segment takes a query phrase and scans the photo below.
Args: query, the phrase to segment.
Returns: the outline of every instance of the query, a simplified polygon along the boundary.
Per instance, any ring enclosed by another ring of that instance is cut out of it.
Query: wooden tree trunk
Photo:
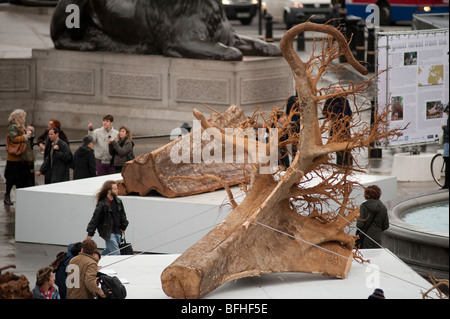
[[[207,192],[222,188],[224,183],[230,186],[248,182],[250,176],[244,172],[245,165],[219,162],[206,163],[202,161],[198,163],[194,160],[194,133],[202,134],[195,130],[181,137],[158,149],[147,154],[142,155],[131,161],[126,163],[122,171],[123,181],[119,182],[120,195],[136,193],[142,196],[155,192],[170,198]],[[220,129],[230,126],[229,122],[239,124],[248,119],[241,109],[233,105],[222,115],[212,114],[209,120],[210,126]],[[187,162],[173,163],[171,156],[173,149],[188,152]],[[209,179],[195,179],[207,174],[217,176],[221,180]],[[204,138],[201,142],[203,149],[211,142]],[[193,178],[181,180],[176,178],[180,176]]]
[[[307,22],[291,28],[283,37],[280,47],[293,72],[299,99],[303,108],[302,115],[303,127],[301,131],[297,154],[290,167],[278,181],[272,175],[258,174],[258,164],[253,171],[252,184],[245,198],[229,215],[225,220],[185,252],[161,273],[162,288],[167,295],[176,298],[200,298],[224,283],[228,281],[250,276],[257,276],[264,273],[285,272],[294,272],[317,273],[336,278],[345,278],[350,270],[353,257],[354,237],[343,231],[348,220],[353,221],[358,215],[358,210],[351,211],[345,219],[328,220],[317,214],[309,214],[305,216],[294,211],[289,201],[302,177],[326,157],[329,152],[347,148],[349,143],[339,143],[333,147],[323,146],[318,122],[317,103],[315,84],[293,48],[292,41],[297,34],[309,30],[328,33],[336,39],[346,55],[348,61],[363,73],[367,73],[365,69],[355,61],[342,34],[332,26],[315,24]]]
[[[344,224],[338,225],[324,222],[318,218],[310,216],[303,216],[289,209],[286,200],[278,200],[277,191],[277,184],[270,180],[271,176],[258,181],[262,185],[254,185],[242,203],[218,226],[189,249],[168,267],[164,271],[161,276],[163,290],[169,296],[176,298],[200,298],[226,282],[249,276],[257,276],[264,273],[291,272],[317,273],[336,278],[345,278],[351,266],[353,256],[351,248],[354,243],[353,237],[343,232]],[[304,238],[307,242],[297,240]]]

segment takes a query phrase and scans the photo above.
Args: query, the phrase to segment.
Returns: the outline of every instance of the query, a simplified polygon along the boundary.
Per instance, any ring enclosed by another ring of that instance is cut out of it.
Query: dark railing
[[[149,135],[137,136],[133,136],[133,140],[145,139],[152,138],[167,138],[171,136],[170,134],[167,135],[165,134],[161,135]],[[75,144],[82,143],[82,139],[76,139],[74,140],[69,140],[70,145],[71,144]],[[7,145],[4,143],[0,143],[0,147],[4,147]],[[33,143],[33,148],[36,144],[37,146],[37,143]]]
[[[168,138],[172,136],[169,134],[162,134],[160,135],[147,135],[137,136],[133,136],[133,140],[145,139],[160,138]],[[71,144],[75,144],[82,143],[82,139],[76,139],[74,140],[69,140],[70,145]],[[368,108],[366,109],[361,110],[358,112],[372,111],[372,108]],[[7,145],[4,143],[0,143],[0,147],[4,147]],[[319,120],[323,120],[324,118],[325,117],[320,117]],[[37,143],[33,143],[33,148],[36,144],[37,146]]]

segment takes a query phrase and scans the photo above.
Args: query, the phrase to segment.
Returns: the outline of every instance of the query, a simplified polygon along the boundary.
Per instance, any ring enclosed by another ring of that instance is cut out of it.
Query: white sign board
[[[438,30],[412,31],[397,33],[378,33],[378,70],[388,70],[378,77],[378,103],[380,112],[387,107],[390,107],[389,129],[398,128],[408,126],[399,139],[390,142],[390,146],[431,142],[437,140],[441,130],[441,124],[444,118],[443,108],[449,101],[449,29],[440,29]]]

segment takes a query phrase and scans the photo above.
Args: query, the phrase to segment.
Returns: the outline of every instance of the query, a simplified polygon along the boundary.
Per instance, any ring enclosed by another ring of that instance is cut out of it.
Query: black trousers
[[[450,170],[449,163],[449,159],[450,157],[442,157],[444,158],[445,166],[445,182],[443,188],[449,188],[450,184],[450,180],[449,182],[450,177],[449,170]]]
[[[9,195],[13,186],[15,185],[16,189],[33,186],[35,185],[34,168],[34,163],[26,163],[19,161],[7,161],[4,176],[6,180],[6,194]]]
[[[353,160],[350,149],[347,151],[342,151],[336,152],[336,164],[338,165],[349,166],[353,165]]]

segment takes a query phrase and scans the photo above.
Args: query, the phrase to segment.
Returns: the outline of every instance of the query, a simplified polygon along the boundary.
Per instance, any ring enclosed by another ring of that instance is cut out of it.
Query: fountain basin
[[[427,277],[431,273],[437,278],[449,278],[449,233],[442,232],[411,224],[402,219],[406,213],[407,214],[414,210],[435,204],[445,203],[449,203],[449,194],[448,190],[444,190],[412,195],[389,201],[386,204],[388,210],[390,225],[389,229],[383,232],[382,239],[383,247],[387,248],[422,276]]]

